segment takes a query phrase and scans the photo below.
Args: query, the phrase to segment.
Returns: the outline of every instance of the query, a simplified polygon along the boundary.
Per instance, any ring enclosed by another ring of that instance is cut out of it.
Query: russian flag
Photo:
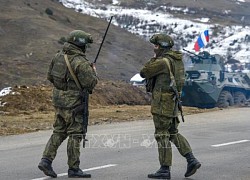
[[[196,42],[195,41],[194,49],[195,51],[199,51],[200,49],[201,48],[202,48],[207,45],[207,44],[209,41],[209,34],[208,30],[206,30],[200,34]]]

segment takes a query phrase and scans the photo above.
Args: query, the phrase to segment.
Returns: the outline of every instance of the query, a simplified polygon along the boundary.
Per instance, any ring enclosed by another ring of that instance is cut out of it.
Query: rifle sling
[[[75,115],[79,112],[83,110],[84,113],[86,118],[83,118],[83,148],[85,148],[85,142],[88,141],[85,137],[87,132],[88,118],[88,108],[87,110],[88,105],[84,107],[85,106],[81,105],[79,106],[75,108],[74,107],[73,114],[73,118],[75,118]],[[68,59],[68,58],[67,54],[64,54],[64,58],[70,73],[74,80],[77,86],[82,93],[82,88],[79,81],[74,73],[73,69],[72,68]],[[88,101],[86,98],[84,101],[86,103],[88,103]],[[85,99],[87,95],[88,98],[88,94],[86,94],[85,97]]]
[[[173,75],[169,61],[170,60],[165,60],[166,63],[170,73],[170,78],[173,83],[173,84],[176,88],[176,84],[174,75]]]
[[[170,78],[173,83],[173,87],[174,85],[176,88],[177,89],[176,82],[173,74],[171,70],[171,66],[170,65],[169,60],[165,60],[166,63],[170,73]],[[181,109],[179,109],[181,113],[182,119],[183,123],[184,121],[183,113]],[[179,108],[177,104],[174,105],[177,106]],[[178,94],[178,91],[177,92]]]
[[[68,58],[67,54],[64,54],[64,58],[70,73],[74,80],[78,88],[82,91],[82,88],[79,81],[74,73],[69,61]]]

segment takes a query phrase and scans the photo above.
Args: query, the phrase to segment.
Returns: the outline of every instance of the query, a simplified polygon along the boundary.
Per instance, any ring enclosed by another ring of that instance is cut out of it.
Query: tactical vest
[[[62,54],[60,53],[58,53],[54,59],[53,65],[50,72],[50,76],[52,76],[53,82],[52,82],[55,87],[60,90],[67,90],[67,85],[68,69],[66,63]]]

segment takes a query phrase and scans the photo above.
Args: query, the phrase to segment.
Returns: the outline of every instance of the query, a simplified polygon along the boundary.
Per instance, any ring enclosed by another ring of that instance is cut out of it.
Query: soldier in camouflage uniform
[[[41,160],[38,166],[39,169],[43,171],[45,175],[55,178],[57,175],[54,171],[51,165],[56,156],[57,150],[63,141],[68,137],[67,149],[68,161],[68,177],[83,177],[88,178],[92,175],[83,172],[79,167],[80,161],[80,143],[82,140],[83,130],[82,126],[83,120],[82,112],[76,112],[73,110],[82,105],[82,101],[83,95],[70,73],[65,61],[64,56],[66,54],[74,73],[77,78],[82,89],[87,90],[90,94],[97,83],[97,79],[95,66],[86,59],[85,52],[87,45],[88,44],[93,42],[91,35],[81,30],[74,30],[69,35],[66,42],[65,42],[62,50],[55,55],[50,64],[47,77],[50,82],[54,85],[52,101],[55,108],[55,118],[53,134],[51,136],[46,146]]]
[[[159,179],[171,179],[170,171],[170,167],[172,164],[172,156],[171,141],[177,147],[180,154],[187,159],[187,170],[184,177],[188,177],[194,174],[201,165],[198,161],[193,155],[192,150],[188,142],[185,137],[181,135],[178,131],[178,126],[179,122],[178,115],[178,109],[176,109],[176,105],[174,99],[174,94],[170,87],[171,81],[172,83],[171,74],[172,74],[175,80],[176,88],[180,94],[184,83],[184,67],[181,52],[171,50],[174,43],[171,37],[165,34],[155,34],[150,38],[150,42],[155,46],[154,48],[155,56],[146,63],[140,72],[140,75],[147,80],[147,90],[152,93],[151,110],[155,127],[155,138],[157,142],[158,146],[159,159],[161,167],[156,173],[150,174],[149,173],[148,178]]]

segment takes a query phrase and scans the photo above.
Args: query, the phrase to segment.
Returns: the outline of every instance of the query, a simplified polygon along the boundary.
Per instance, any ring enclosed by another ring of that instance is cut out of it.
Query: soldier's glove
[[[95,63],[91,63],[91,66],[97,77],[97,75],[96,67]]]

